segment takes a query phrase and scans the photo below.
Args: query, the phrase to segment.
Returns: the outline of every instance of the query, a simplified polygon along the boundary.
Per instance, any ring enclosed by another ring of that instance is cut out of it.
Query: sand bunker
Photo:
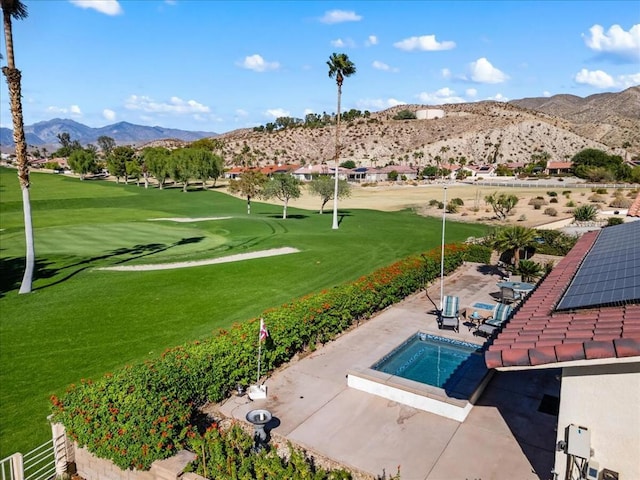
[[[179,262],[160,264],[141,265],[131,266],[119,266],[98,268],[97,270],[124,271],[142,271],[161,270],[192,267],[233,262],[266,257],[296,253],[300,250],[291,247],[273,248],[272,249],[233,255],[212,259],[195,261]]]

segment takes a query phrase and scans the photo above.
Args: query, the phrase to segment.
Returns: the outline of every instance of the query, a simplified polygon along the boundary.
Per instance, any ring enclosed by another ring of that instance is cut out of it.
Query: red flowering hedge
[[[109,459],[122,468],[148,469],[153,461],[171,456],[199,434],[193,424],[199,407],[207,401],[219,401],[227,397],[237,384],[247,385],[255,381],[258,328],[258,320],[254,319],[221,331],[210,339],[169,349],[158,359],[125,368],[95,381],[84,380],[78,385],[71,385],[62,397],[52,397],[54,419],[65,425],[69,437],[99,457]],[[367,319],[373,314],[417,291],[440,275],[440,247],[418,257],[411,257],[379,269],[350,283],[301,298],[277,308],[266,311],[263,315],[270,334],[262,349],[262,371],[266,374],[288,361],[297,353],[329,341],[361,319]],[[488,248],[475,245],[452,244],[445,247],[444,271],[449,274],[465,261],[488,263],[491,252]]]

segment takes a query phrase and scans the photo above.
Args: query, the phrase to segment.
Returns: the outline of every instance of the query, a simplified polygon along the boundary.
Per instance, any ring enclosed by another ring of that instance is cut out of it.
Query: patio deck
[[[273,431],[310,451],[372,475],[394,474],[400,465],[402,480],[475,479],[489,480],[534,479],[546,480],[552,477],[557,416],[542,407],[545,400],[559,396],[560,385],[555,371],[496,372],[464,421],[460,422],[347,387],[347,374],[350,370],[369,367],[412,334],[419,331],[479,344],[485,339],[474,335],[462,317],[459,332],[438,329],[436,316],[430,313],[434,308],[423,291],[384,311],[309,355],[276,372],[266,381],[268,395],[266,399],[251,401],[247,396],[232,397],[215,408],[222,415],[244,421],[247,411],[258,408],[268,409],[274,416]],[[500,278],[499,271],[469,262],[445,280],[444,294],[459,295],[461,311],[475,303],[495,303],[490,294],[497,291],[496,283]],[[441,285],[437,281],[429,290],[430,297],[438,304]]]

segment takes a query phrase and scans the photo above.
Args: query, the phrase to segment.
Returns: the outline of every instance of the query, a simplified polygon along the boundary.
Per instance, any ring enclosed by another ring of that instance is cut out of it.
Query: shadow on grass
[[[171,244],[153,243],[136,245],[129,248],[120,248],[99,256],[90,257],[72,264],[55,268],[49,268],[54,263],[37,260],[34,270],[34,281],[58,277],[55,281],[33,288],[33,291],[40,290],[63,283],[84,270],[96,267],[95,263],[106,260],[113,259],[116,265],[123,264],[165,251],[175,247],[202,242],[205,237],[192,237],[181,239]],[[0,270],[3,274],[0,278],[0,298],[8,292],[18,288],[24,271],[25,258],[12,258],[10,259],[0,259]],[[123,256],[127,258],[117,258]]]

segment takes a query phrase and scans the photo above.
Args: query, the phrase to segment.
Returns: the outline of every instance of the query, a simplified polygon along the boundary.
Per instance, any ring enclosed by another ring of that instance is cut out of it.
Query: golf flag
[[[262,318],[261,317],[260,323],[260,327],[259,340],[262,341],[266,339],[269,335],[264,323],[264,319]]]

